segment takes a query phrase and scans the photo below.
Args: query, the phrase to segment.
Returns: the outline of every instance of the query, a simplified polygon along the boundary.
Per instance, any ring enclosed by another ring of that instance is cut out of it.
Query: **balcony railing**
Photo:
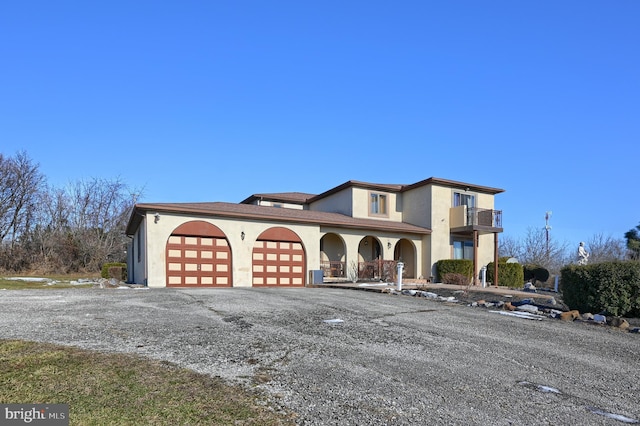
[[[496,228],[502,228],[502,211],[496,210],[473,207],[462,206],[451,208],[450,217],[450,224],[451,228],[455,228],[471,226],[482,226]]]
[[[497,228],[502,228],[502,211],[489,209],[485,209],[475,207],[467,209],[467,226],[471,226],[475,225],[492,227]]]

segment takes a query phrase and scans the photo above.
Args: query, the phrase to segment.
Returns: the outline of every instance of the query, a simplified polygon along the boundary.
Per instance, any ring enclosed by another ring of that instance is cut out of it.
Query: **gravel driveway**
[[[72,345],[94,350],[124,352],[170,361],[200,372],[259,386],[268,393],[274,406],[297,412],[300,425],[411,425],[419,424],[546,425],[618,425],[640,420],[640,335],[622,332],[613,328],[548,319],[536,321],[505,316],[485,310],[426,299],[338,289],[233,289],[171,289],[113,290],[87,289],[0,291],[0,338],[15,338]]]

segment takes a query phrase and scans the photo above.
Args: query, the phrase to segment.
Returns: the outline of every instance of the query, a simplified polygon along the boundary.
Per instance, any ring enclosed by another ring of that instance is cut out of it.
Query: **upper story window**
[[[384,215],[384,216],[388,215],[387,199],[387,195],[379,193],[370,193],[370,197],[369,210],[370,215]]]
[[[471,194],[465,193],[454,192],[453,205],[453,207],[457,207],[462,205],[466,205],[467,207],[471,208],[475,207],[475,195]]]

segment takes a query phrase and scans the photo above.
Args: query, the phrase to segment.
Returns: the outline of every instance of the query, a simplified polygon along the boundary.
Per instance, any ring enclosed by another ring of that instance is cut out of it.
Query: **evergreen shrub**
[[[436,262],[436,268],[438,276],[441,282],[445,282],[445,277],[449,274],[461,274],[467,278],[467,284],[470,282],[473,276],[473,261],[468,259],[443,259]],[[456,278],[456,282],[460,279]]]
[[[630,261],[617,261],[613,262],[604,262],[591,265],[571,265],[564,267],[561,271],[561,289],[564,301],[571,309],[575,309],[581,312],[588,312],[597,313],[604,312],[609,315],[618,316],[627,316],[640,317],[640,262]]]
[[[122,281],[127,281],[127,263],[113,262],[111,263],[107,263],[103,264],[101,271],[101,277],[107,279],[112,278],[116,278]],[[121,268],[121,277],[111,277],[109,271],[112,268]]]
[[[550,275],[547,269],[537,264],[524,264],[523,267],[524,277],[524,281],[529,281],[533,279],[533,283],[540,282],[546,282],[549,278]]]
[[[512,288],[521,288],[524,284],[524,273],[522,265],[518,263],[506,263],[506,261],[498,261],[498,283],[500,286],[504,286]],[[487,266],[487,282],[495,283],[494,268],[494,262],[490,262]]]

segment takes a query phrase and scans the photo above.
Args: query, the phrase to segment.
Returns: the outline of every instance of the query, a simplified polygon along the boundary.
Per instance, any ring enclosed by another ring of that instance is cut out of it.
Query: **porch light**
[[[391,249],[392,245],[390,241],[389,240],[387,245],[388,249]]]
[[[368,239],[365,239],[364,244],[366,247],[368,244]]]
[[[159,213],[155,213],[154,216],[154,223],[158,223],[160,219],[160,215]]]
[[[243,240],[245,239],[245,233],[242,231],[240,235],[242,241]]]

